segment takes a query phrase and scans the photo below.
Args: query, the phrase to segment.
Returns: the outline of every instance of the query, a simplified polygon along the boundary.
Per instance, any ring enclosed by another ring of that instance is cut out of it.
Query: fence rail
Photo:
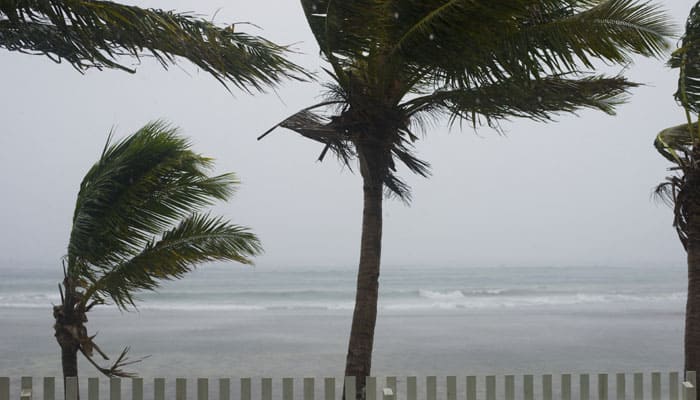
[[[581,374],[575,379],[576,375],[568,374],[555,375],[547,374],[539,376],[536,383],[535,375],[522,375],[520,391],[516,391],[516,375],[506,375],[500,378],[491,375],[478,379],[475,375],[460,378],[464,384],[460,384],[457,376],[448,376],[441,380],[445,385],[439,388],[437,376],[426,376],[424,382],[424,396],[419,396],[419,379],[413,375],[401,380],[404,388],[399,388],[397,377],[368,377],[366,383],[366,400],[439,400],[456,400],[460,399],[471,400],[517,400],[696,400],[696,372],[687,372],[683,381],[677,371],[664,374],[653,372],[645,386],[645,375],[641,373],[626,374],[619,373],[610,378],[608,374]],[[188,400],[188,380],[184,378],[174,378],[174,389],[167,387],[165,378],[155,378],[152,382],[152,396],[144,396],[144,378],[127,379],[109,378],[106,388],[98,378],[87,378],[87,393],[84,386],[80,397],[79,378],[67,378],[64,385],[58,385],[64,391],[57,396],[57,379],[53,377],[42,378],[41,398],[34,386],[33,377],[22,377],[19,382],[19,400],[26,400],[77,400],[81,397],[88,400],[99,400],[102,392],[102,399],[117,400],[127,399],[136,400],[152,399],[157,400],[173,399]],[[340,381],[333,378],[321,378],[318,387],[316,378],[285,378],[275,381],[271,378],[259,378],[259,400],[294,400],[296,391],[298,400],[339,400],[337,385],[342,383],[346,400],[355,398],[355,377],[346,377]],[[198,400],[254,400],[253,378],[239,378],[238,396],[232,396],[232,378],[195,378],[196,395],[192,398]],[[7,377],[0,377],[0,400],[11,400],[11,380]],[[130,381],[131,396],[123,396],[122,386],[124,380]],[[302,385],[295,390],[295,381]],[[592,378],[596,379],[596,385],[592,385]],[[317,389],[323,395],[316,396]],[[215,382],[210,389],[210,381]],[[213,387],[218,383],[218,391]],[[651,389],[645,393],[645,387]]]

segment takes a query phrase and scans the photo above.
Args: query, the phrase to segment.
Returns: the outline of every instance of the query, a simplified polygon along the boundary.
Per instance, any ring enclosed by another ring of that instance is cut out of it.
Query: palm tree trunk
[[[687,246],[688,276],[688,288],[686,309],[685,332],[685,371],[696,371],[700,372],[700,236],[696,235],[689,235]],[[690,228],[689,232],[700,232],[700,229],[696,230]],[[689,224],[693,219],[689,219]]]
[[[80,348],[80,343],[78,339],[80,331],[83,326],[82,316],[75,314],[75,308],[77,297],[75,291],[75,286],[67,276],[62,283],[66,293],[61,293],[62,298],[62,302],[59,306],[54,306],[53,313],[55,321],[54,329],[55,333],[54,335],[61,349],[61,359],[64,382],[64,397],[66,394],[67,385],[65,383],[65,378],[78,376],[78,369],[77,354]]]
[[[64,379],[67,377],[78,377],[77,358],[78,348],[74,346],[67,345],[63,346],[62,344],[61,349],[61,354],[62,368]]]
[[[345,376],[356,377],[356,399],[361,400],[365,398],[365,391],[366,377],[370,375],[371,367],[374,334],[377,314],[378,290],[378,281],[380,270],[382,222],[383,181],[380,176],[382,170],[376,168],[382,164],[382,153],[373,149],[367,152],[359,149],[360,165],[363,178],[364,200],[360,257],[355,304],[346,362]]]

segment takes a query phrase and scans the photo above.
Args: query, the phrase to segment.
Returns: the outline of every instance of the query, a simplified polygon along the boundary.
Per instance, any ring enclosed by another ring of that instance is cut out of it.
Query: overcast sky
[[[237,90],[233,96],[211,77],[184,61],[167,72],[150,60],[143,61],[134,75],[116,71],[90,71],[83,76],[67,64],[57,65],[45,57],[24,55],[2,50],[0,54],[0,187],[2,191],[0,213],[0,266],[58,267],[67,243],[76,194],[83,175],[98,157],[110,129],[116,126],[118,138],[128,135],[148,121],[161,118],[172,122],[194,141],[194,150],[217,159],[217,173],[235,171],[243,182],[234,201],[216,207],[216,211],[238,223],[252,227],[262,239],[267,252],[256,260],[260,268],[295,266],[354,266],[358,260],[362,193],[360,177],[342,168],[331,156],[323,164],[315,161],[322,147],[289,131],[279,130],[259,143],[255,137],[293,112],[316,101],[322,87],[316,83],[288,83],[275,93],[248,95]],[[594,111],[562,116],[557,123],[542,124],[519,120],[504,124],[505,137],[492,130],[439,126],[430,130],[417,146],[418,154],[432,163],[433,178],[426,179],[402,173],[413,188],[413,204],[409,207],[394,199],[385,202],[383,265],[508,266],[631,266],[682,265],[686,257],[671,225],[671,209],[652,200],[651,191],[667,174],[668,164],[651,145],[659,130],[683,122],[683,114],[672,98],[678,73],[667,69],[661,60],[639,60],[625,74],[647,85],[636,90],[615,118]],[[298,1],[171,0],[132,2],[143,6],[192,11],[214,19],[220,23],[252,21],[263,29],[250,31],[280,43],[293,43],[301,53],[294,60],[313,71],[320,71],[322,63]],[[663,3],[681,28],[694,0],[668,0]]]

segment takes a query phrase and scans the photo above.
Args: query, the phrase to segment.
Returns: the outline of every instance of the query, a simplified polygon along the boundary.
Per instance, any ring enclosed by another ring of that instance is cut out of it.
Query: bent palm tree
[[[14,0],[0,2],[0,48],[32,54],[43,54],[58,62],[65,60],[80,71],[91,67],[120,69],[131,72],[135,71],[121,62],[118,57],[125,55],[136,57],[146,54],[152,55],[166,68],[175,63],[177,57],[186,58],[224,84],[230,83],[244,90],[251,88],[261,90],[266,86],[274,86],[284,78],[303,79],[306,75],[300,67],[284,58],[287,48],[258,37],[235,31],[234,25],[223,28],[205,20],[190,15],[154,9],[146,9],[100,0]]]
[[[698,123],[700,111],[700,1],[692,9],[686,25],[686,30],[679,49],[674,52],[669,62],[670,67],[679,69],[678,89],[674,96],[685,110],[686,122],[680,125],[666,129],[657,135],[654,145],[661,154],[675,165],[669,169],[676,172],[657,187],[656,192],[674,208],[674,224],[682,244],[687,253],[688,275],[688,287],[685,322],[685,371],[700,371],[700,131]]]
[[[347,165],[357,159],[363,180],[364,206],[356,301],[344,374],[356,377],[358,398],[363,398],[365,379],[370,373],[378,294],[382,227],[382,204],[384,191],[410,201],[409,187],[395,175],[396,163],[402,163],[411,171],[425,177],[429,175],[429,164],[413,155],[413,143],[419,138],[415,131],[426,121],[446,114],[451,122],[466,121],[476,126],[486,124],[497,128],[499,120],[518,116],[546,122],[557,112],[573,112],[582,108],[591,108],[612,114],[622,95],[635,84],[620,76],[608,77],[581,73],[592,68],[596,59],[615,64],[629,64],[631,54],[658,56],[667,46],[666,38],[672,33],[667,16],[656,6],[631,0],[428,0],[418,1],[362,0],[356,1],[302,0],[304,12],[324,58],[330,64],[327,100],[296,113],[276,126],[287,128],[324,145],[319,159],[323,159],[330,149]]]
[[[61,288],[61,304],[54,307],[55,335],[62,351],[63,377],[77,376],[77,352],[81,353],[104,374],[112,376],[129,376],[121,368],[128,364],[125,350],[111,367],[102,368],[92,359],[95,351],[107,360],[105,353],[97,346],[85,327],[88,312],[96,305],[112,302],[123,311],[135,306],[135,292],[156,289],[161,281],[181,278],[198,264],[209,261],[231,261],[250,264],[250,257],[261,253],[261,247],[257,237],[247,229],[199,211],[215,201],[229,199],[237,182],[233,173],[209,177],[206,172],[212,165],[212,160],[191,151],[189,142],[178,135],[176,130],[160,122],[149,124],[125,139],[113,144],[107,143],[100,159],[89,171],[80,185],[67,252],[64,261],[64,279]]]

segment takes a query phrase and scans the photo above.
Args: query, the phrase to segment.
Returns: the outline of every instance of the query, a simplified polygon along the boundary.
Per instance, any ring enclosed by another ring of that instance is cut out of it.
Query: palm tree
[[[0,48],[24,53],[45,55],[58,63],[64,60],[80,71],[93,67],[98,69],[109,68],[135,72],[132,68],[120,61],[120,56],[126,55],[138,58],[144,55],[151,55],[166,68],[176,62],[176,57],[186,58],[225,85],[230,84],[245,90],[252,88],[261,90],[266,86],[274,86],[285,78],[302,79],[307,76],[300,67],[284,58],[289,49],[261,38],[236,31],[234,25],[219,27],[208,21],[190,15],[155,9],[146,9],[100,0],[14,0],[0,2]]]
[[[213,160],[192,152],[188,141],[178,135],[177,130],[161,122],[148,124],[132,135],[116,143],[108,142],[98,162],[90,169],[80,185],[67,252],[64,261],[64,279],[60,287],[62,304],[54,306],[55,336],[61,348],[64,377],[77,376],[77,352],[81,353],[104,374],[111,376],[130,376],[121,368],[131,363],[126,358],[127,347],[111,367],[100,367],[93,358],[95,352],[107,359],[106,355],[96,344],[86,330],[87,314],[94,306],[111,302],[121,310],[128,310],[136,304],[135,292],[156,289],[163,280],[179,279],[201,263],[211,261],[233,261],[245,264],[251,264],[250,257],[261,253],[261,247],[257,237],[247,229],[200,211],[217,200],[226,200],[233,194],[237,181],[233,173],[210,177],[207,173]]]
[[[666,181],[657,187],[656,192],[674,208],[674,225],[683,246],[687,253],[688,275],[688,287],[685,326],[685,371],[700,371],[700,132],[698,123],[700,115],[700,1],[691,10],[680,46],[673,54],[668,64],[672,68],[678,68],[680,72],[675,98],[684,109],[686,118],[685,123],[664,130],[657,135],[654,145],[661,154],[673,164],[674,175],[667,177]]]
[[[418,138],[417,130],[436,118],[447,116],[449,121],[497,127],[500,120],[518,116],[546,122],[557,113],[589,108],[612,114],[626,92],[637,85],[622,77],[585,74],[599,61],[615,64],[629,64],[631,55],[658,56],[668,47],[666,39],[672,34],[669,19],[657,6],[634,0],[429,0],[415,1],[361,0],[354,1],[302,0],[303,10],[323,56],[330,66],[326,71],[330,77],[324,101],[301,110],[272,128],[285,127],[322,144],[321,161],[330,150],[346,165],[358,160],[363,183],[364,205],[356,298],[347,356],[345,375],[356,377],[358,398],[363,398],[365,379],[370,373],[374,331],[376,321],[382,232],[382,205],[384,193],[410,202],[409,187],[395,175],[396,165],[401,162],[411,171],[425,177],[430,174],[429,163],[414,156],[413,145]]]

